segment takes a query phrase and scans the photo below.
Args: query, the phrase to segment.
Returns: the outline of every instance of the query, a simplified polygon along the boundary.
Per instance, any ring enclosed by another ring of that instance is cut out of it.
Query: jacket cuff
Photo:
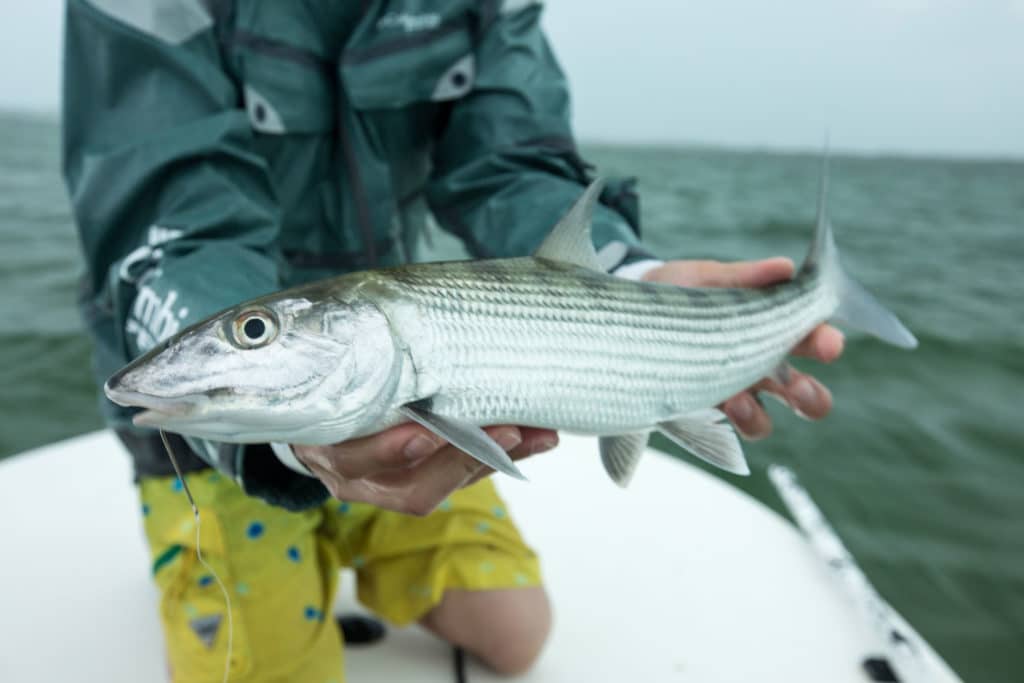
[[[286,467],[274,454],[268,444],[251,444],[244,447],[244,455],[238,458],[236,473],[236,479],[248,495],[260,498],[268,503],[293,511],[299,511],[319,506],[330,498],[330,494],[320,480],[307,474],[300,474]]]
[[[656,268],[664,265],[664,261],[653,259],[645,259],[619,266],[614,270],[612,274],[621,278],[637,281],[642,280],[647,273]]]
[[[320,505],[331,496],[320,480],[305,473],[301,474],[285,466],[276,456],[268,444],[250,444],[246,445],[211,441],[187,437],[186,441],[197,455],[219,471],[229,476],[249,495],[257,497],[270,504],[294,511],[300,511]]]
[[[280,462],[290,469],[298,473],[308,477],[313,477],[315,476],[297,457],[289,444],[283,443],[271,442],[269,446]]]

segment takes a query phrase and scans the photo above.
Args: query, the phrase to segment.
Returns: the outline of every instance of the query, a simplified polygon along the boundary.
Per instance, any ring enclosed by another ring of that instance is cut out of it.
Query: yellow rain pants
[[[233,623],[231,680],[240,683],[300,681],[304,683],[340,683],[343,678],[342,641],[331,611],[340,568],[349,566],[356,571],[359,602],[390,623],[403,626],[420,618],[441,601],[445,589],[486,590],[540,585],[537,555],[525,544],[488,478],[451,496],[427,517],[407,516],[363,504],[334,501],[296,514],[245,495],[235,483],[215,472],[201,471],[185,475],[201,514],[201,551],[225,585],[231,598]],[[228,625],[224,597],[210,572],[196,560],[194,519],[180,482],[173,477],[143,479],[140,490],[145,532],[151,549],[153,574],[160,592],[160,613],[174,682],[221,681],[227,649]]]

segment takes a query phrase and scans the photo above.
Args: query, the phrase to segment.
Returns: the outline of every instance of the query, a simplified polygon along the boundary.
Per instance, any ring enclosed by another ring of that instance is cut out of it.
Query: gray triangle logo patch
[[[189,625],[193,631],[208,649],[212,649],[218,631],[223,619],[223,615],[218,614],[194,618],[189,621]]]

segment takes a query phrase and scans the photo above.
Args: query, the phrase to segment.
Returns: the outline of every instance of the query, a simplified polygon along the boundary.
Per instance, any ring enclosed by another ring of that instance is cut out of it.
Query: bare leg
[[[551,623],[551,608],[546,592],[539,587],[477,591],[447,590],[441,602],[421,619],[421,624],[441,637],[473,654],[498,673],[508,675],[523,673],[535,662],[549,634]]]

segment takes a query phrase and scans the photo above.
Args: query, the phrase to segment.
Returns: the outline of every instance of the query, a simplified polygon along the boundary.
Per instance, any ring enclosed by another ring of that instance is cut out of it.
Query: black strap
[[[466,675],[465,662],[465,653],[463,649],[457,646],[453,648],[453,663],[456,683],[467,683],[468,680]]]

